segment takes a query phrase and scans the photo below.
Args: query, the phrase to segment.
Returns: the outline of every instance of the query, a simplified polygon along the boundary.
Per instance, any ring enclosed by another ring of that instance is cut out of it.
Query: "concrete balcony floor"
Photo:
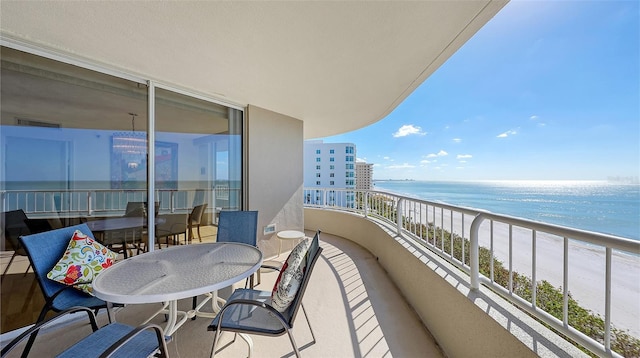
[[[327,234],[321,234],[321,246],[325,249],[317,263],[303,301],[316,337],[317,342],[313,344],[303,313],[299,312],[293,332],[303,357],[440,357],[444,356],[434,339],[425,327],[372,255],[366,250],[348,240]],[[35,299],[25,300],[25,295],[40,296],[39,287],[22,283],[20,292],[9,285],[34,279],[32,275],[23,278],[22,274],[26,268],[14,262],[9,274],[2,284],[2,320],[12,319],[36,315],[41,306]],[[189,321],[177,331],[168,346],[170,357],[209,357],[213,334],[206,329],[211,319],[199,318],[194,321]],[[40,357],[51,356],[90,331],[86,324],[73,323],[64,328],[64,337],[59,334],[61,328],[42,333],[32,351],[32,356]],[[281,357],[294,356],[287,335],[277,337],[252,336],[254,346],[253,357]],[[159,304],[130,305],[117,311],[116,320],[137,326],[159,308]],[[247,344],[239,338],[230,345],[233,335],[225,334],[220,341],[217,357],[244,357],[247,353]],[[270,291],[277,276],[276,272],[262,271],[261,282],[256,288]],[[202,230],[203,242],[214,241],[215,227],[207,227]],[[178,302],[181,309],[190,310],[191,298]],[[164,318],[161,314],[152,321],[162,326]],[[285,260],[287,252],[278,257],[264,262],[271,263],[275,260]],[[107,324],[106,315],[100,314],[100,323]],[[2,270],[10,257],[2,256]],[[220,292],[223,297],[231,293],[231,288]],[[29,307],[32,300],[37,307]],[[243,286],[243,281],[235,286]],[[314,232],[307,232],[308,237]]]

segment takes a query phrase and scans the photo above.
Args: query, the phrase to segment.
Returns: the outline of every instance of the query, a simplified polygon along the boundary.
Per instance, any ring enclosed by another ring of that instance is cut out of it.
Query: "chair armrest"
[[[72,313],[81,312],[81,311],[87,313],[91,325],[94,332],[98,330],[98,327],[94,313],[89,308],[78,306],[72,307],[59,313],[48,320],[42,321],[34,325],[22,333],[17,337],[13,339],[10,343],[5,346],[0,353],[0,356],[4,356],[7,354],[26,338],[33,334],[37,335],[39,331],[42,327],[50,324],[58,320],[64,316]],[[27,356],[29,352],[23,352],[22,356]]]
[[[277,271],[281,271],[281,267],[277,266],[269,265],[264,265],[264,264],[260,266],[260,268],[273,269],[271,270]]]
[[[144,331],[149,329],[154,331],[156,335],[158,342],[158,348],[160,351],[160,357],[168,357],[166,342],[171,337],[165,337],[162,329],[160,326],[153,324],[146,324],[137,327],[130,332],[112,345],[100,355],[100,358],[107,358],[111,357],[116,353],[118,349],[122,348],[125,344]]]

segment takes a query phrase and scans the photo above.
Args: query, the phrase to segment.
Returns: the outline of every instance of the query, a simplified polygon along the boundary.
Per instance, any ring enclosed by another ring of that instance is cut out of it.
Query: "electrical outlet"
[[[264,227],[263,232],[264,236],[265,235],[273,234],[276,230],[276,224],[274,223],[269,225],[268,225]]]

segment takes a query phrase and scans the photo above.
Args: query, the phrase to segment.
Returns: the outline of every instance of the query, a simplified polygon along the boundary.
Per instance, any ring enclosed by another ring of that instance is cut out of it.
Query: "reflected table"
[[[229,286],[250,276],[259,268],[263,260],[262,253],[254,246],[237,243],[208,243],[201,244],[177,246],[141,254],[119,262],[100,274],[93,283],[93,290],[96,297],[111,303],[131,304],[164,303],[164,307],[157,312],[144,323],[148,322],[155,316],[162,313],[168,314],[168,320],[164,334],[171,335],[191,317],[197,315],[210,316],[210,313],[201,313],[197,309],[186,312],[177,310],[177,300],[210,293]]]
[[[122,244],[124,253],[125,260],[128,256],[127,245],[129,242],[135,244],[135,240],[142,240],[142,230],[147,227],[147,218],[143,217],[134,217],[118,217],[108,218],[90,221],[87,221],[86,224],[93,233],[101,237],[101,242],[106,245],[115,243],[113,242],[104,242],[107,241],[117,241],[116,244]],[[115,235],[117,238],[107,238],[107,233],[120,233],[120,235]],[[162,224],[165,220],[156,218],[156,224]]]

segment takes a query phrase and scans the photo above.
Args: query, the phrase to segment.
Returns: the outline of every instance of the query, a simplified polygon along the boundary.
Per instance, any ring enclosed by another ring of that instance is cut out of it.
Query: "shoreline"
[[[605,306],[605,248],[572,240],[568,241],[568,289],[571,297],[583,307],[604,318]],[[613,327],[627,332],[640,339],[640,257],[614,250],[612,255],[611,304],[611,320]],[[536,232],[536,282],[545,280],[560,290],[563,286],[564,239],[544,232]],[[532,235],[530,230],[514,227],[512,231],[512,270],[532,279]],[[494,257],[503,263],[505,268],[509,269],[509,229],[507,224],[494,223],[493,233],[494,239]],[[445,210],[443,217],[437,211],[434,219],[432,212],[421,212],[421,223],[426,223],[427,215],[439,228],[442,218],[444,222],[444,230],[451,231],[451,214]],[[480,229],[479,246],[490,248],[491,225],[487,221],[481,224]],[[455,234],[462,235],[462,215],[453,213],[453,230]],[[468,240],[472,218],[465,216],[463,236]]]

